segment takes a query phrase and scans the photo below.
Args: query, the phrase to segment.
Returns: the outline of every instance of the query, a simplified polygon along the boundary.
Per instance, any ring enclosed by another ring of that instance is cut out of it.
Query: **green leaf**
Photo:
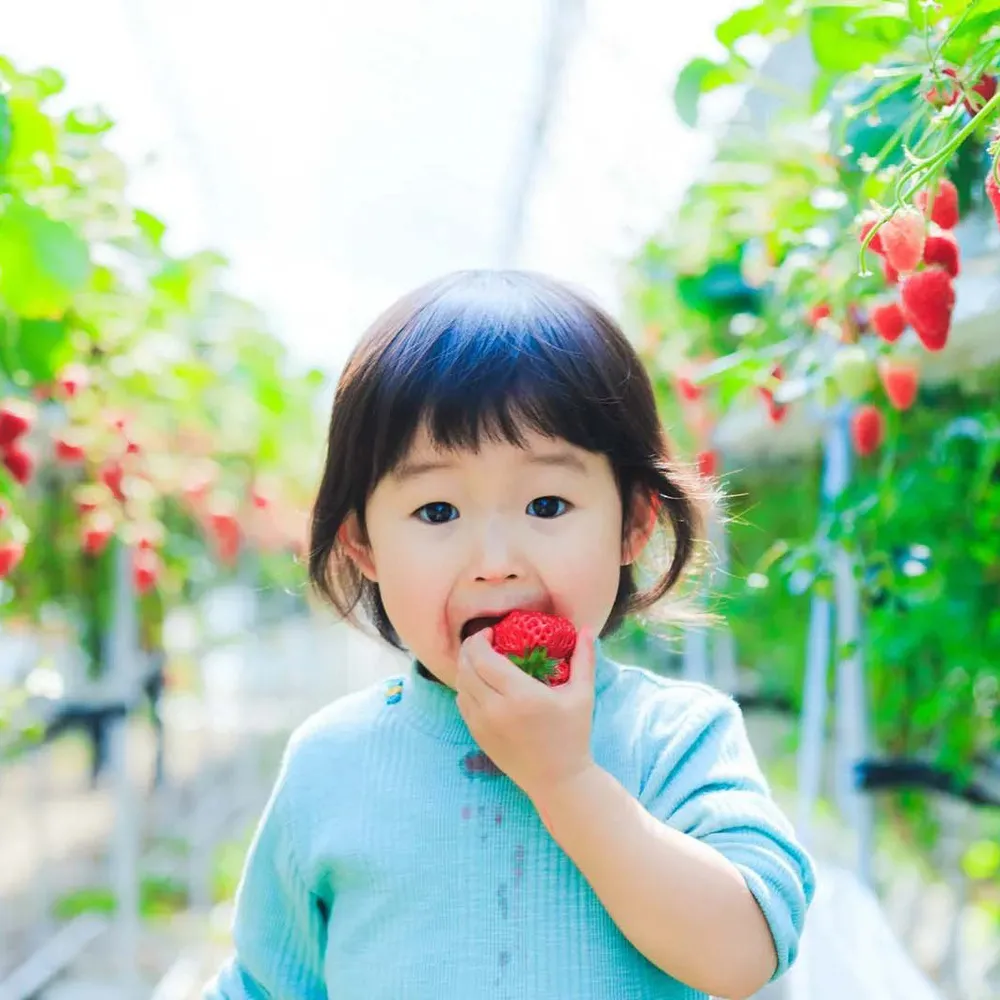
[[[44,99],[61,93],[65,87],[65,78],[61,73],[50,67],[43,67],[33,73],[28,77],[36,86],[40,99]]]
[[[739,78],[734,71],[736,64],[721,65],[703,57],[697,57],[689,62],[681,71],[676,82],[674,92],[674,102],[678,115],[684,123],[693,128],[697,126],[699,101],[702,95],[718,88],[739,82]]]
[[[844,5],[815,7],[809,14],[809,35],[815,59],[822,69],[838,73],[851,73],[867,65],[876,64],[897,51],[902,42],[914,31],[907,17],[879,13]],[[889,9],[889,3],[880,6]]]
[[[958,66],[965,65],[984,44],[984,37],[997,26],[1000,9],[1000,0],[982,0],[973,13],[949,37],[942,50],[942,55],[945,60]]]
[[[52,121],[41,111],[35,102],[17,96],[9,100],[10,123],[12,138],[7,168],[11,176],[31,176],[40,172],[35,158],[53,159],[57,148],[56,135]]]
[[[0,297],[9,309],[27,318],[59,318],[69,306],[75,293],[84,288],[89,277],[90,263],[87,245],[68,224],[51,219],[42,211],[19,200],[13,200],[0,217]]]
[[[951,18],[959,14],[968,7],[972,0],[929,0],[908,0],[908,11],[911,21],[917,28],[922,30],[926,24],[933,25],[945,18]]]
[[[316,390],[324,386],[327,380],[327,376],[325,372],[320,369],[314,369],[309,370],[305,375],[303,379],[305,385],[308,390]]]
[[[813,83],[810,108],[814,112],[819,112],[827,102],[838,79],[834,73],[820,70]]]
[[[717,26],[715,34],[718,41],[727,48],[731,48],[737,41],[752,35],[767,36],[784,22],[784,4],[775,3],[770,0],[763,0],[753,6],[736,11]]]
[[[66,115],[63,121],[63,127],[67,133],[85,135],[101,135],[114,127],[114,121],[99,107],[73,109]]]
[[[12,145],[12,124],[10,107],[5,95],[0,91],[0,168],[2,168],[10,153]]]
[[[9,348],[12,358],[23,371],[27,372],[34,384],[51,381],[60,369],[72,358],[73,352],[66,323],[61,320],[23,319],[9,325]]]
[[[153,247],[157,249],[161,247],[163,238],[167,228],[164,222],[149,212],[137,208],[132,215],[138,229]]]
[[[1000,872],[1000,844],[989,840],[981,840],[970,845],[962,861],[962,867],[969,878],[977,880],[985,880],[993,878]]]
[[[862,159],[880,156],[887,143],[895,137],[906,124],[919,98],[919,90],[911,85],[890,94],[878,102],[871,112],[844,120],[844,114],[848,106],[864,104],[875,97],[878,86],[872,85],[864,90],[850,94],[843,103],[831,106],[836,121],[843,127],[842,138],[849,152],[845,152],[843,159],[855,169],[859,169]],[[887,166],[901,162],[904,157],[902,146],[898,144],[893,151],[884,157],[882,165]],[[928,126],[926,122],[921,122],[909,138],[912,143],[918,143],[925,133]]]

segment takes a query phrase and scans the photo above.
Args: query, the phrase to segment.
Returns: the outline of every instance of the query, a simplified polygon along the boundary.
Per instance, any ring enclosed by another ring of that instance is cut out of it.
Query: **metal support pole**
[[[127,712],[111,724],[109,736],[109,762],[114,781],[115,823],[109,858],[110,878],[116,902],[116,953],[119,988],[123,998],[137,997],[139,993],[137,955],[139,940],[139,822],[137,797],[129,774],[127,744],[128,717]],[[113,605],[109,642],[110,692],[123,703],[131,704],[138,683],[136,602],[132,581],[130,550],[120,542],[116,542]]]
[[[737,694],[739,684],[734,637],[726,622],[722,622],[712,635],[711,652],[711,682],[721,690],[731,694]],[[710,544],[716,556],[716,573],[728,578],[730,564],[727,532],[721,519],[713,512],[708,525],[708,536]]]
[[[867,713],[861,647],[861,616],[859,587],[855,575],[855,564],[849,553],[839,546],[833,556],[836,617],[836,703],[835,707],[836,755],[836,790],[838,803],[856,836],[856,867],[858,876],[865,885],[871,885],[871,866],[873,846],[873,814],[871,799],[857,788],[854,773],[855,764],[864,757],[868,748]],[[844,407],[831,415],[826,442],[827,465],[824,478],[824,498],[831,502],[842,493],[849,480],[850,462],[849,411]]]
[[[827,687],[829,670],[832,606],[825,598],[814,596],[812,600],[808,639],[806,671],[804,684],[800,742],[798,760],[797,793],[797,822],[799,835],[806,847],[811,848],[813,812],[821,791],[826,720],[828,709]]]

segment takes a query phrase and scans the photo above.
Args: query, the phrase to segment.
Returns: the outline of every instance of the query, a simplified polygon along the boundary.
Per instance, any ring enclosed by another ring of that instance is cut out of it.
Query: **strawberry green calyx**
[[[546,647],[538,645],[520,654],[508,654],[508,658],[523,671],[538,680],[545,681],[554,676],[561,661],[550,656]]]

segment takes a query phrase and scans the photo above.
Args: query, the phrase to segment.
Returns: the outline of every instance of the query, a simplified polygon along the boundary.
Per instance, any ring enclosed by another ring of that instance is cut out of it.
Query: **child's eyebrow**
[[[533,454],[527,457],[528,464],[562,467],[584,474],[587,472],[586,464],[576,455],[568,451],[562,451],[551,453]]]
[[[415,478],[432,472],[452,469],[456,464],[452,461],[441,459],[431,459],[420,461],[403,461],[391,473],[392,478],[399,482]],[[587,469],[583,461],[576,455],[568,451],[538,454],[532,453],[526,456],[526,462],[531,465],[562,467],[586,475]]]
[[[455,463],[444,460],[427,460],[418,462],[406,461],[401,462],[391,473],[392,478],[399,481],[415,478],[428,473],[453,468]]]

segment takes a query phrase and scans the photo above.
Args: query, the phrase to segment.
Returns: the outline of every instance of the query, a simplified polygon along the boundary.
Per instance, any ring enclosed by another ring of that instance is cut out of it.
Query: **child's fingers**
[[[479,665],[476,650],[465,645],[462,649],[459,657],[457,686],[460,691],[468,691],[476,700],[480,706],[484,707],[494,698],[503,696],[503,692],[499,687],[495,687],[488,676],[484,674]]]
[[[469,637],[463,645],[463,652],[476,675],[493,690],[501,695],[508,695],[514,692],[524,675],[505,657],[495,651],[492,647],[489,633],[489,629]]]

